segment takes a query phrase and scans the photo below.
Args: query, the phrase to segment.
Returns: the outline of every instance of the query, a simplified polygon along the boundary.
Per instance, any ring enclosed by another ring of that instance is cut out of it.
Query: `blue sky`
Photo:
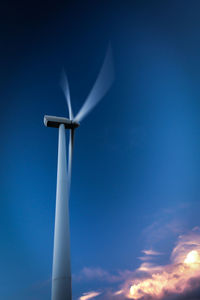
[[[1,81],[0,86],[1,136],[0,229],[1,233],[0,280],[1,284],[0,293],[2,299],[39,300],[50,299],[56,179],[58,131],[43,126],[43,114],[68,116],[67,107],[59,83],[63,65],[68,75],[74,112],[78,112],[93,84],[100,68],[109,42],[112,46],[115,70],[115,81],[109,92],[76,131],[70,204],[71,250],[74,300],[89,291],[117,290],[126,278],[125,274],[118,280],[112,280],[111,274],[134,272],[141,264],[142,249],[152,249],[165,254],[157,259],[157,265],[169,264],[170,255],[180,236],[199,226],[199,196],[200,160],[199,125],[200,41],[199,1],[175,1],[98,1],[44,2],[34,1],[13,3],[8,1],[1,5]],[[95,278],[82,275],[86,267]],[[106,294],[103,299],[112,299]]]

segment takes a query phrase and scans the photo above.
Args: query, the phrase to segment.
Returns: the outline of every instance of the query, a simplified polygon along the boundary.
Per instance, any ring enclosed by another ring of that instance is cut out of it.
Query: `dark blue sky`
[[[115,70],[115,82],[108,94],[76,130],[70,207],[72,271],[74,275],[73,288],[74,299],[78,299],[84,291],[106,288],[108,282],[77,279],[84,268],[100,268],[112,273],[121,270],[133,270],[140,265],[138,259],[143,249],[152,248],[167,253],[160,263],[165,263],[179,234],[200,225],[199,217],[200,143],[200,90],[200,1],[139,1],[40,1],[22,1],[1,3],[0,94],[1,141],[0,222],[1,243],[0,254],[0,298],[6,300],[50,300],[50,284],[52,260],[57,158],[57,130],[43,127],[43,114],[68,116],[66,103],[59,84],[61,70],[64,65],[69,78],[73,109],[78,111],[90,90],[101,66],[109,41],[112,45]],[[173,228],[157,238],[158,228],[166,228],[170,223]]]

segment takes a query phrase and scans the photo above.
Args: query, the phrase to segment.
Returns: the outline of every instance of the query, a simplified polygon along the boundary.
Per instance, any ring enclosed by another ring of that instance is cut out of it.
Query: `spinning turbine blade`
[[[114,73],[112,59],[112,52],[110,46],[109,46],[101,69],[95,83],[91,91],[82,107],[78,113],[75,118],[75,121],[81,121],[97,104],[105,95],[108,91],[113,82],[114,78]]]
[[[63,69],[61,81],[61,86],[63,90],[67,103],[69,113],[69,117],[71,121],[73,118],[73,113],[71,103],[70,93],[68,80],[66,74],[64,70]]]
[[[68,193],[70,193],[71,181],[72,164],[73,151],[74,139],[74,129],[72,129],[70,130],[69,143],[68,158]]]

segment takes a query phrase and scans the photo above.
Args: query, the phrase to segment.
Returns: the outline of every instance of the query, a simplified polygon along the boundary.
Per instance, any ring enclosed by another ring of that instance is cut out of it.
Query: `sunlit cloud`
[[[141,261],[147,261],[155,259],[157,256],[163,255],[163,253],[150,249],[148,250],[142,250],[142,253],[145,255],[138,257]]]
[[[142,251],[145,255],[154,256],[161,255],[163,254],[159,252],[151,249],[147,250],[142,250]]]
[[[151,263],[146,262],[141,264],[137,270],[134,278],[127,280],[123,286],[122,290],[125,297],[131,299],[162,299],[168,295],[173,294],[180,295],[188,291],[193,291],[195,279],[200,279],[200,234],[199,230],[195,229],[195,230],[185,235],[180,236],[178,241],[172,252],[171,256],[171,260],[170,264],[166,265],[155,265]],[[142,272],[144,273],[143,278],[139,278],[138,274]]]
[[[86,300],[94,298],[100,295],[102,293],[100,292],[91,291],[87,293],[85,293],[78,299],[81,300]]]

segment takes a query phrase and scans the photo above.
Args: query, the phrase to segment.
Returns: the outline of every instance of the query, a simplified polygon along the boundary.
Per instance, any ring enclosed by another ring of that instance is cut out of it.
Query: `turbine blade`
[[[68,159],[68,193],[70,193],[71,180],[72,166],[73,149],[74,141],[74,129],[72,129],[70,130],[69,143]]]
[[[69,113],[69,117],[71,121],[73,118],[73,113],[71,103],[70,93],[68,79],[66,74],[64,70],[62,72],[61,82],[61,86],[65,96],[67,103]]]
[[[112,59],[112,54],[111,47],[109,46],[101,69],[94,85],[85,102],[75,118],[75,121],[81,121],[97,104],[105,95],[108,91],[112,84],[114,80],[114,71]]]

